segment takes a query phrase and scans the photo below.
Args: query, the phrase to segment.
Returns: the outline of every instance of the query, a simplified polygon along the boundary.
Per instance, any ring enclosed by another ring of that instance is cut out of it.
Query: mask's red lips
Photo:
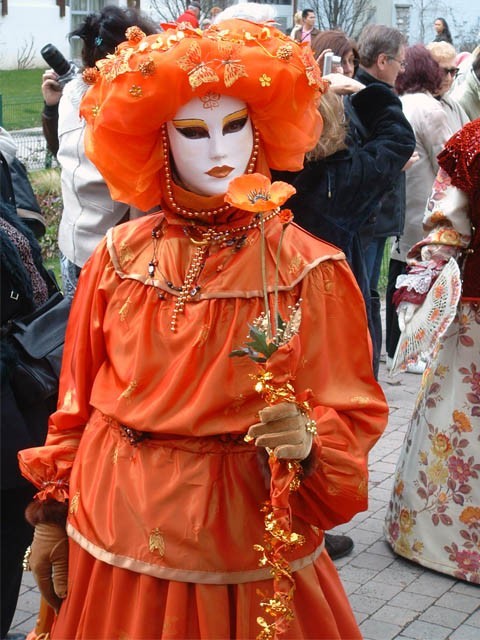
[[[205,173],[208,175],[215,178],[224,178],[228,176],[234,169],[234,168],[227,165],[222,165],[224,166],[218,166],[214,167]]]

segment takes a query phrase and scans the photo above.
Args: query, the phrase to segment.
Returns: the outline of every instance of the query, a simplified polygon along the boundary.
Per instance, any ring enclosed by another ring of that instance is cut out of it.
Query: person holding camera
[[[56,153],[61,169],[63,208],[59,229],[58,242],[61,254],[61,269],[64,293],[68,297],[73,297],[81,268],[106,232],[110,227],[139,214],[136,210],[132,211],[128,205],[113,201],[102,176],[86,156],[84,150],[85,121],[79,115],[80,102],[88,87],[81,74],[71,69],[65,73],[65,61],[57,50],[57,63],[61,66],[43,73],[42,90],[44,98],[43,126],[49,150]],[[159,32],[157,26],[133,8],[124,9],[112,5],[104,7],[100,12],[89,14],[78,28],[70,33],[70,38],[77,37],[83,41],[82,63],[85,68],[93,68],[97,61],[112,53],[125,38],[125,32],[129,27],[138,26],[147,34]],[[52,61],[51,52],[47,59]]]

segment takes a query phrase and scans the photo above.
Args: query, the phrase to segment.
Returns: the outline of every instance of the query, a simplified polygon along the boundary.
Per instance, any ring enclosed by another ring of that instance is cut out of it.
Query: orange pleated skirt
[[[193,584],[164,580],[109,565],[94,558],[75,543],[70,540],[69,576],[68,595],[53,626],[51,638],[55,640],[79,639],[88,640],[106,640],[203,639],[207,640],[254,639],[261,632],[256,617],[265,615],[259,605],[261,598],[258,591],[271,594],[272,580],[230,585]],[[360,639],[361,635],[337,572],[327,553],[323,552],[314,563],[295,573],[296,588],[294,602],[295,617],[288,631],[280,639],[344,640]]]

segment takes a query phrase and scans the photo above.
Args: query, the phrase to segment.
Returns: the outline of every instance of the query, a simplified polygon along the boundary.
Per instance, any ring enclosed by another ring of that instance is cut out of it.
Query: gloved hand
[[[50,605],[58,612],[62,599],[66,598],[67,590],[68,566],[68,539],[65,528],[57,524],[47,523],[40,523],[35,526],[33,541],[31,545],[31,553],[29,559],[29,564],[41,594]]]
[[[308,419],[294,403],[284,402],[264,409],[259,412],[261,422],[251,426],[248,431],[248,438],[256,440],[254,445],[271,449],[277,458],[303,460],[309,455],[316,430],[314,421]]]
[[[406,325],[412,320],[414,314],[420,305],[410,302],[401,302],[397,308],[398,322],[399,328],[402,333],[405,329]]]

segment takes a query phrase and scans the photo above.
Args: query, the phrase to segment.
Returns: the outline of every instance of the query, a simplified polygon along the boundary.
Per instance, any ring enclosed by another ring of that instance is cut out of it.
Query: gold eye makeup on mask
[[[243,108],[224,117],[222,121],[222,131],[223,135],[236,132],[241,130],[245,125],[247,121],[248,117],[248,112],[247,108]]]
[[[209,137],[208,125],[201,119],[178,119],[171,122],[177,131],[187,138],[192,139],[199,139]]]

